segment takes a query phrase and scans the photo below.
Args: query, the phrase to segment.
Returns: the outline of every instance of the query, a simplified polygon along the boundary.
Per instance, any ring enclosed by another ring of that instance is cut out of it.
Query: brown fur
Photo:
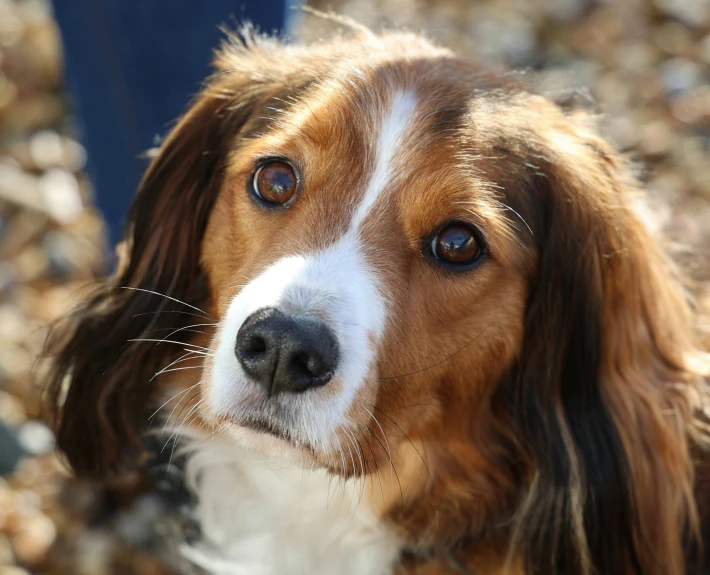
[[[418,119],[416,144],[403,152],[403,171],[388,191],[388,201],[370,215],[364,234],[368,260],[379,270],[393,309],[372,378],[351,407],[349,418],[361,429],[357,442],[363,464],[352,469],[330,454],[311,454],[317,462],[342,475],[369,474],[368,497],[374,509],[401,530],[409,544],[399,570],[420,573],[480,572],[680,575],[685,572],[687,550],[698,549],[693,455],[705,446],[699,415],[706,396],[704,359],[694,349],[692,318],[677,272],[631,211],[635,188],[616,153],[593,132],[585,115],[561,108],[518,83],[461,60],[413,35],[363,35],[304,47],[235,38],[218,53],[214,76],[170,135],[143,179],[128,221],[129,263],[56,332],[48,344],[57,365],[49,389],[60,446],[77,472],[106,477],[135,467],[147,416],[155,406],[156,386],[148,383],[154,373],[177,357],[174,347],[128,341],[165,326],[168,314],[136,315],[164,311],[198,312],[146,291],[115,289],[126,286],[168,295],[220,318],[239,287],[281,256],[326,246],[343,233],[347,218],[373,168],[371,122],[394,86],[413,86],[425,111]],[[464,274],[447,273],[422,257],[422,240],[452,218],[469,220],[483,231],[491,254],[479,268]],[[256,158],[270,155],[288,157],[303,174],[303,197],[288,211],[265,213],[243,193]],[[174,330],[203,320],[194,316],[172,313]],[[173,339],[190,341],[186,329]]]

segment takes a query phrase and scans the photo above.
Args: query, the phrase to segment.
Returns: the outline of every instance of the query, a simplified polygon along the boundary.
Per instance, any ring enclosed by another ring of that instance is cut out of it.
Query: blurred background
[[[119,234],[116,212],[109,215],[110,230],[96,206],[111,204],[111,186],[86,173],[92,147],[77,115],[77,101],[66,94],[62,38],[49,0],[0,0],[0,575],[53,574],[168,574],[176,559],[155,543],[164,517],[171,514],[170,502],[152,495],[125,498],[72,480],[53,450],[53,434],[41,422],[36,358],[48,323],[69,309],[82,288],[107,270],[112,240]],[[310,6],[346,14],[375,29],[395,27],[421,31],[459,53],[495,66],[527,70],[533,82],[549,93],[586,89],[599,107],[603,132],[636,163],[656,219],[694,280],[693,288],[699,307],[710,310],[710,25],[710,0],[311,0]],[[333,24],[302,14],[288,19],[295,38],[316,38],[333,30]],[[238,3],[214,25],[243,17]],[[705,342],[710,344],[710,323],[700,325]]]

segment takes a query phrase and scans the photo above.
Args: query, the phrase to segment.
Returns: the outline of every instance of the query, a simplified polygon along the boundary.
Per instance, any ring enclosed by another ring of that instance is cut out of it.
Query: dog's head
[[[128,260],[118,276],[86,303],[54,341],[56,360],[51,392],[56,409],[59,444],[79,473],[118,472],[134,463],[148,417],[159,401],[154,374],[171,363],[199,359],[199,377],[184,386],[200,395],[192,411],[213,430],[262,451],[291,454],[343,476],[374,474],[394,464],[403,477],[390,512],[411,529],[441,542],[502,529],[527,561],[549,573],[678,573],[683,560],[681,541],[693,521],[689,447],[696,378],[686,362],[692,349],[689,312],[672,270],[631,210],[632,192],[620,162],[583,114],[563,108],[509,78],[487,72],[415,36],[396,34],[335,40],[308,47],[282,45],[268,40],[231,41],[218,54],[214,75],[159,150],[145,176],[131,210],[127,234]]]

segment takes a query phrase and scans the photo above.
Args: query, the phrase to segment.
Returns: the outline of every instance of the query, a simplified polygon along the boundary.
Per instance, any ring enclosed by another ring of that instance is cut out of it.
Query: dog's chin
[[[323,467],[330,467],[326,457],[310,446],[294,440],[290,434],[263,420],[239,421],[221,419],[222,434],[241,447],[264,456],[265,459],[274,459],[287,462],[297,466],[311,469]]]
[[[323,469],[334,475],[349,477],[353,474],[351,469],[343,469],[340,460],[331,453],[323,453],[309,445],[297,442],[287,433],[273,425],[261,420],[245,421],[226,420],[221,418],[221,435],[233,442],[239,447],[262,456],[266,459],[273,459],[307,469]]]

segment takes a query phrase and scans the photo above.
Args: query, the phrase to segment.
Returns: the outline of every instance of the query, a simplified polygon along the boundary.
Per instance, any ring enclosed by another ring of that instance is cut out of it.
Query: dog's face
[[[175,397],[190,397],[190,410],[213,430],[253,449],[294,456],[341,476],[378,477],[382,467],[392,467],[398,484],[395,498],[382,493],[383,510],[419,543],[444,546],[491,536],[514,547],[528,566],[550,565],[550,573],[678,573],[683,560],[682,535],[692,530],[693,508],[688,437],[694,430],[694,402],[706,392],[688,358],[694,353],[687,305],[670,266],[632,211],[633,191],[615,152],[593,132],[585,114],[550,101],[507,77],[488,73],[414,36],[394,34],[287,47],[265,40],[225,46],[216,60],[217,71],[160,149],[143,180],[129,218],[128,257],[113,285],[99,290],[51,341],[56,357],[49,394],[56,407],[58,442],[78,471],[97,474],[129,467],[160,392],[154,373],[189,360],[200,376]],[[170,329],[166,341],[155,344],[157,329]],[[214,330],[195,340],[194,331]],[[174,353],[182,341],[188,354]]]
[[[431,58],[411,69],[407,63],[379,69],[348,62],[324,81],[305,89],[289,103],[273,99],[234,136],[222,185],[204,237],[202,256],[219,325],[213,341],[203,391],[205,416],[242,436],[245,426],[304,447],[322,463],[346,473],[365,472],[339,455],[353,440],[374,441],[367,429],[393,426],[383,414],[394,408],[417,413],[418,419],[450,401],[479,401],[510,364],[521,337],[528,270],[530,231],[507,210],[499,182],[475,166],[484,162],[493,173],[496,161],[488,141],[476,139],[476,114],[481,102],[473,94],[476,86],[458,65]]]

